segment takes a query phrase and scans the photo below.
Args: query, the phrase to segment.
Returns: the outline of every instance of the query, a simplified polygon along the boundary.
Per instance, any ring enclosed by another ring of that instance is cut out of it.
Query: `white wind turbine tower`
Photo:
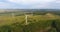
[[[25,18],[25,25],[29,24],[28,23],[28,14],[27,16],[26,12],[24,12]]]
[[[15,15],[12,11],[12,19],[13,17],[14,19]]]
[[[28,23],[28,16],[30,15],[25,15],[26,22],[25,20],[26,26]]]
[[[25,18],[25,24],[28,25],[28,16],[31,16],[29,15],[25,13],[24,12]],[[33,14],[33,12],[29,12],[31,13],[32,16]]]

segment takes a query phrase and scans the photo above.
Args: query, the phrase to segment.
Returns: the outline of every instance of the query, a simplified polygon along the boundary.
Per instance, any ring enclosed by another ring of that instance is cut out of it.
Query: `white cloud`
[[[43,4],[44,3],[52,2],[56,0],[7,0],[7,1],[20,4],[30,4],[41,3]]]
[[[60,3],[60,0],[56,0],[56,3]]]
[[[52,7],[48,5],[50,4],[40,4],[38,5],[33,5],[29,7],[30,9],[32,8],[35,9],[33,8],[37,9],[40,9]]]
[[[4,2],[0,2],[0,9],[3,8],[13,8],[14,4],[12,4]]]
[[[55,2],[57,0],[7,0],[7,1],[18,4],[25,6],[31,6],[28,8],[43,8],[48,7],[51,2]]]
[[[54,3],[58,2],[55,0],[7,0],[5,1],[9,3],[2,2],[1,1],[0,6],[3,6],[4,8],[4,6],[12,8],[47,8],[52,7],[49,5],[51,5],[55,6],[52,4],[50,4],[54,2]],[[17,5],[16,6],[16,4],[17,4]]]
[[[9,4],[2,2],[0,2],[0,6],[8,6]]]

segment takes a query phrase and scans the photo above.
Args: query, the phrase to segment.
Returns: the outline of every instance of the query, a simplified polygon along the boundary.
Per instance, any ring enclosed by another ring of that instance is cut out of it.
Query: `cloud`
[[[39,4],[47,3],[55,1],[56,0],[7,0],[7,1],[19,4],[32,4],[41,3]]]
[[[56,3],[60,3],[60,0],[56,0]]]
[[[2,2],[0,2],[0,6],[8,6],[9,4]]]
[[[20,5],[20,8],[22,5],[22,8],[44,8],[49,7],[47,8],[51,7],[52,5],[51,3],[55,2],[57,0],[6,0],[7,2],[14,3]],[[51,5],[51,6],[50,6],[50,5]]]
[[[4,2],[0,2],[0,9],[3,8],[1,9],[5,8],[3,9],[8,8],[15,8],[17,6],[15,4]]]
[[[57,6],[59,6],[60,2],[59,2],[60,0],[3,0],[3,2],[0,2],[0,7],[3,7],[3,8],[21,8],[21,9],[24,8],[25,9],[39,8],[40,9],[40,8],[56,8]],[[6,1],[4,2],[4,1]],[[59,4],[58,3],[59,3]],[[56,5],[57,4],[57,5]]]

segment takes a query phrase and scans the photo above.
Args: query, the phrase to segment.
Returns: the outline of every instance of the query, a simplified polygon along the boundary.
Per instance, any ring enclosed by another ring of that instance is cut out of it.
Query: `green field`
[[[59,32],[60,28],[59,29],[60,25],[60,16],[51,14],[48,14],[44,15],[29,15],[28,17],[28,21],[27,19],[28,23],[29,24],[25,25],[26,24],[26,20],[24,15],[20,16],[13,16],[15,17],[11,16],[0,16],[0,32],[50,32],[48,31],[53,32],[57,32],[58,29]],[[56,22],[56,28],[52,27],[52,23],[53,21]],[[57,27],[57,30],[56,29]]]
[[[13,16],[15,17],[9,16],[0,16],[0,25],[10,24],[18,22],[21,23],[26,21],[25,16]],[[32,23],[37,22],[43,21],[52,20],[59,19],[60,17],[60,16],[52,15],[29,15],[27,21],[29,22],[27,23],[32,22],[34,22]]]

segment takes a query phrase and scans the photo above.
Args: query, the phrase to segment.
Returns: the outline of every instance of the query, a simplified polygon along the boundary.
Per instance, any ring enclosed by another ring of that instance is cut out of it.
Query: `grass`
[[[0,31],[2,32],[6,32],[10,31],[11,32],[11,31],[16,32],[37,32],[50,30],[47,28],[51,27],[52,21],[53,23],[54,19],[57,24],[58,29],[60,27],[59,23],[60,25],[60,16],[50,15],[52,16],[48,15],[33,15],[35,16],[30,15],[29,17],[28,15],[28,23],[30,24],[26,25],[25,24],[25,16],[13,16],[15,17],[9,16],[0,16]],[[50,31],[55,31],[54,28]]]
[[[21,22],[19,23],[24,22],[25,22],[25,16],[14,16],[16,17],[8,16],[0,16],[0,25],[11,24],[17,22]],[[43,19],[43,21],[56,19],[58,18],[54,16],[55,17],[51,17],[44,15],[36,15],[34,16],[28,16],[28,22],[35,22],[42,21]]]

